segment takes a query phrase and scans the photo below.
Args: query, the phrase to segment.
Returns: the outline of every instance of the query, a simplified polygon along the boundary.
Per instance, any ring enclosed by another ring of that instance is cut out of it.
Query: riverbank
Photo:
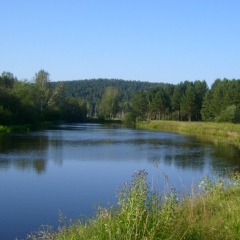
[[[159,131],[173,132],[178,133],[193,134],[203,138],[208,138],[208,140],[216,141],[217,140],[222,141],[226,141],[240,147],[240,124],[226,123],[204,122],[188,122],[172,121],[154,120],[149,121],[145,121],[137,122],[136,127],[140,129],[154,130]]]
[[[170,239],[174,240],[183,239],[193,240],[204,239],[240,239],[240,222],[239,218],[240,212],[240,176],[237,174],[233,175],[227,180],[221,179],[217,182],[213,182],[206,176],[198,186],[193,186],[191,194],[184,196],[179,196],[178,192],[170,186],[166,179],[166,187],[164,192],[159,192],[159,190],[152,190],[151,186],[146,182],[147,174],[144,170],[141,170],[133,175],[133,180],[129,183],[125,183],[122,188],[118,191],[118,205],[110,207],[107,209],[99,207],[95,216],[86,222],[78,221],[72,223],[68,227],[64,219],[63,225],[55,233],[51,228],[40,230],[36,235],[32,235],[27,239],[43,239],[47,240],[76,239],[84,239],[88,240],[93,239],[105,240],[120,239],[146,239],[150,240],[161,239]]]
[[[48,121],[46,122],[42,122],[35,124],[28,124],[10,125],[0,125],[0,133],[22,132],[27,132],[31,131],[38,130],[48,129],[55,125],[62,123],[64,122],[58,122]],[[119,119],[102,119],[94,118],[90,118],[83,122],[84,123],[90,123],[105,124],[109,124],[113,123],[122,124],[122,121]]]

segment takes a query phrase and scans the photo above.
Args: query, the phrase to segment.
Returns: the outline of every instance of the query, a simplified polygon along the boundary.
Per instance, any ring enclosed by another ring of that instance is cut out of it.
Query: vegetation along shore
[[[143,169],[134,174],[132,181],[124,183],[121,189],[117,191],[118,200],[118,204],[107,209],[99,207],[94,217],[85,221],[77,220],[68,224],[64,221],[62,226],[56,231],[50,228],[45,228],[34,234],[29,235],[28,239],[38,240],[36,239],[55,240],[72,239],[76,240],[81,239],[97,239],[101,240],[126,239],[145,239],[149,240],[164,239],[170,239],[174,240],[183,239],[193,240],[208,239],[240,239],[240,222],[239,218],[240,210],[240,177],[237,173],[232,175],[227,179],[219,178],[217,182],[213,182],[207,175],[199,184],[199,186],[192,186],[192,192],[187,195],[181,195],[175,189],[171,187],[166,178],[165,181],[166,187],[164,192],[154,189],[147,182],[147,174]]]
[[[208,138],[208,140],[215,141],[227,142],[235,145],[240,147],[240,124],[228,123],[206,122],[188,122],[174,121],[152,120],[146,121],[139,121],[135,124],[137,128],[152,130],[172,132],[178,133],[193,134],[203,138]]]

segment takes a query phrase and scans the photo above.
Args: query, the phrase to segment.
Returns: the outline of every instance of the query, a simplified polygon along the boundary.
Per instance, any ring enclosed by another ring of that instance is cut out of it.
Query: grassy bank
[[[213,140],[217,138],[221,141],[227,141],[239,146],[240,146],[240,124],[226,123],[203,122],[190,122],[168,121],[156,120],[153,120],[149,121],[137,122],[137,128],[152,130],[164,131],[171,132],[182,133],[193,134],[204,137],[208,137],[208,138]]]
[[[231,177],[228,181],[221,179],[217,182],[213,182],[207,177],[201,182],[199,186],[193,186],[191,194],[184,196],[179,201],[179,196],[177,192],[167,184],[165,192],[161,192],[157,190],[153,190],[147,182],[147,173],[141,170],[134,175],[131,183],[125,183],[122,188],[118,191],[118,205],[108,208],[110,209],[99,208],[95,217],[84,223],[79,220],[73,223],[68,227],[64,226],[60,228],[55,232],[50,228],[39,231],[36,235],[32,235],[27,239],[52,239],[61,240],[70,239],[74,240],[81,239],[96,239],[103,240],[124,239],[128,240],[133,239],[143,239],[147,240],[164,239],[186,239],[190,240],[207,239],[240,239],[240,176],[236,174]]]

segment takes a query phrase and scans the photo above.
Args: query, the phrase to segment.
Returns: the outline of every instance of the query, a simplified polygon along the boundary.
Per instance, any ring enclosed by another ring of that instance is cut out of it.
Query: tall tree
[[[107,118],[114,118],[119,110],[119,100],[120,102],[119,95],[119,90],[116,88],[111,86],[106,88],[101,100],[99,108],[99,115],[100,115]]]
[[[167,108],[169,107],[168,102],[168,97],[164,91],[163,87],[162,89],[161,87],[155,95],[153,100],[154,104],[153,102],[154,108],[154,112],[156,113],[157,119],[161,119],[163,115],[164,115]]]
[[[212,91],[210,90],[208,90],[205,95],[203,99],[201,112],[202,120],[207,121],[213,121],[214,119],[214,114],[213,112],[211,103],[212,99]]]
[[[146,119],[146,115],[148,107],[147,95],[146,94],[144,91],[138,91],[132,101],[132,105],[134,110],[134,113],[137,115],[135,116],[141,119],[141,120],[145,120]]]
[[[68,122],[83,122],[85,119],[86,121],[87,113],[87,108],[86,103],[79,99],[71,97],[69,97],[61,101],[60,106],[61,121],[62,120]]]
[[[193,114],[195,113],[196,107],[196,95],[195,90],[192,83],[188,83],[187,86],[186,90],[182,98],[181,103],[181,109],[182,113],[186,115],[188,119],[188,121],[191,121],[192,119]]]
[[[207,84],[205,80],[204,81],[200,81],[198,80],[194,82],[194,87],[193,85],[196,95],[196,104],[195,113],[196,117],[195,120],[200,120],[202,119],[201,114],[201,112],[203,100],[205,96],[208,89],[208,88]]]
[[[39,72],[35,74],[34,83],[35,81],[35,94],[36,104],[41,114],[43,114],[46,109],[50,107],[54,107],[55,102],[56,104],[57,99],[59,96],[63,87],[63,83],[56,85],[55,89],[52,89],[50,83],[50,74],[47,72],[43,70],[40,70]]]
[[[8,88],[12,88],[14,84],[15,80],[16,82],[17,80],[12,73],[3,71],[0,77],[0,87]]]
[[[179,84],[174,88],[173,95],[171,97],[171,106],[173,111],[177,113],[177,118],[179,122],[181,119],[181,101],[183,94],[182,88],[181,84]]]

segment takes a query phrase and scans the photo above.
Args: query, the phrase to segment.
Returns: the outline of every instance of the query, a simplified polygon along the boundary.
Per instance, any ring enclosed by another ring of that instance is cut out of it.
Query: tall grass
[[[215,183],[206,176],[198,186],[192,186],[192,192],[188,195],[182,196],[180,200],[176,190],[170,187],[164,192],[152,188],[147,182],[147,173],[143,170],[138,171],[140,172],[135,173],[131,182],[123,184],[122,188],[117,191],[118,201],[117,206],[112,206],[107,209],[99,207],[95,217],[85,222],[79,220],[72,223],[69,227],[65,226],[61,227],[55,232],[50,228],[44,229],[34,235],[30,235],[28,239],[56,239],[61,240],[70,239],[74,240],[83,239],[97,239],[102,240],[111,239],[143,239],[147,240],[160,239],[187,239],[191,240],[206,239],[240,239],[240,178],[238,174],[233,175],[228,181],[221,178]]]

